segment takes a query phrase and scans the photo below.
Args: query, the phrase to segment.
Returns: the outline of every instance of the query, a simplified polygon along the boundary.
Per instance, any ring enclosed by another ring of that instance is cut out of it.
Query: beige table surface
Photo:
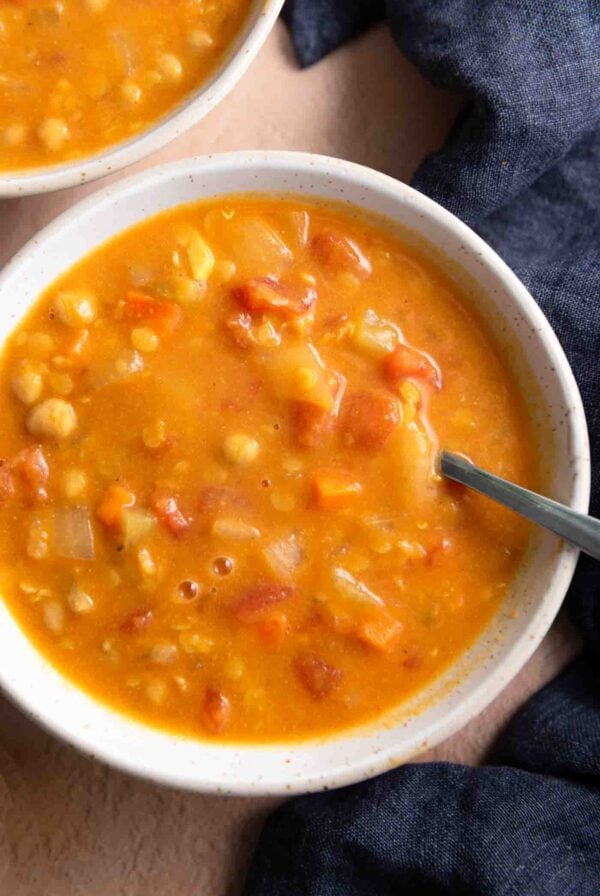
[[[249,856],[263,819],[275,800],[214,797],[177,792],[136,780],[91,761],[44,733],[0,697],[0,896],[232,896],[240,891]],[[406,181],[422,157],[440,144],[459,106],[455,97],[430,87],[398,52],[385,29],[377,29],[305,73],[297,70],[285,29],[279,24],[246,77],[228,98],[192,131],[135,168],[195,154],[237,149],[276,148],[320,152],[367,164]],[[477,762],[500,726],[517,705],[553,675],[576,650],[576,638],[564,620],[558,622],[526,668],[486,712],[456,736],[422,758]],[[0,265],[30,237],[60,212],[98,187],[98,183],[50,195],[0,201]]]

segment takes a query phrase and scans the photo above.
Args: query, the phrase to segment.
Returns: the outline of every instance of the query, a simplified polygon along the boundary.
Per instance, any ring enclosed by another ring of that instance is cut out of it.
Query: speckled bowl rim
[[[102,736],[79,725],[77,719],[57,718],[44,703],[21,670],[16,672],[0,660],[0,685],[6,694],[36,722],[91,756],[133,774],[179,788],[236,795],[286,795],[332,788],[357,782],[394,767],[448,738],[482,711],[517,674],[540,643],[557,614],[572,577],[579,552],[562,542],[552,555],[558,557],[555,575],[536,609],[535,617],[519,633],[497,667],[485,673],[484,679],[465,694],[442,717],[405,742],[381,749],[376,741],[381,732],[375,731],[366,739],[373,749],[359,760],[348,761],[343,746],[353,741],[357,728],[326,738],[286,744],[248,745],[195,742],[210,756],[235,756],[236,771],[225,779],[216,780],[202,767],[182,769],[174,758],[158,762],[149,760],[143,749],[115,749],[110,736],[110,724],[123,723],[123,717],[79,691],[86,706],[99,706],[109,726]],[[165,185],[200,182],[209,174],[243,177],[246,192],[292,192],[316,174],[343,192],[350,186],[387,198],[401,207],[410,205],[429,224],[439,223],[461,243],[461,248],[476,255],[478,264],[492,269],[519,308],[532,331],[538,333],[551,361],[554,380],[568,397],[569,458],[572,481],[571,506],[580,511],[587,511],[590,487],[589,441],[583,408],[576,382],[554,331],[525,287],[492,249],[466,225],[436,203],[406,185],[374,170],[341,160],[304,153],[248,151],[197,157],[150,169],[97,192],[65,212],[26,245],[0,275],[0,293],[23,274],[28,265],[30,252],[45,243],[59,239],[62,231],[109,208],[118,195],[122,202],[136,196],[143,202],[143,213],[149,216],[162,209],[153,206],[153,190]],[[340,759],[321,768],[299,773],[281,772],[280,777],[252,773],[253,759],[259,753],[266,765],[271,755],[280,764],[285,753],[302,755],[317,746],[334,747]],[[290,187],[256,187],[257,170],[285,175]],[[129,728],[147,742],[158,734],[155,730],[128,719]],[[65,690],[78,691],[46,663],[48,674],[58,676]],[[188,740],[159,732],[159,736],[176,745]],[[214,196],[240,189],[216,189]],[[392,729],[400,738],[401,726]]]
[[[90,182],[116,172],[148,156],[190,129],[210,112],[239,82],[259,52],[279,16],[284,0],[255,0],[244,26],[209,79],[189,94],[169,112],[140,132],[125,140],[109,146],[94,154],[56,165],[11,172],[0,172],[0,197],[15,197],[46,193]]]

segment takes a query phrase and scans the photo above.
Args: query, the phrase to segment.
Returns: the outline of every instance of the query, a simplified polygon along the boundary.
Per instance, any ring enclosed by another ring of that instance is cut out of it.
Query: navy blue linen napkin
[[[443,148],[424,161],[412,184],[451,210],[481,234],[524,281],[552,323],[571,362],[584,399],[592,444],[593,470],[592,512],[600,517],[600,10],[598,0],[288,0],[284,12],[301,65],[311,64],[382,16],[386,19],[400,48],[434,84],[461,90],[466,102]],[[447,896],[600,896],[600,565],[582,557],[567,602],[584,640],[584,654],[553,682],[528,701],[500,736],[486,765],[476,768],[443,763],[410,764],[360,785],[292,800],[274,813],[265,825],[248,878],[244,896],[302,894],[306,896]]]

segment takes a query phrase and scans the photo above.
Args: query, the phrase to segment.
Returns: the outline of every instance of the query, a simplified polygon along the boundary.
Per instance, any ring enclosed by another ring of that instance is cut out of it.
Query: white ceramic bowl
[[[431,245],[450,260],[454,277],[461,282],[507,355],[528,401],[551,496],[585,512],[589,494],[589,456],[585,418],[574,378],[554,333],[530,294],[500,259],[480,238],[447,211],[407,186],[381,174],[347,162],[307,154],[251,152],[198,158],[151,170],[97,193],[62,215],[20,252],[0,277],[0,340],[6,336],[46,285],[85,254],[112,235],[150,215],[183,202],[224,193],[261,190],[299,193],[341,200],[381,214],[403,225],[421,247]],[[229,793],[266,794],[298,792],[348,784],[391,768],[448,737],[482,710],[516,674],[537,647],[557,613],[573,573],[577,552],[541,530],[535,538],[523,568],[503,607],[468,654],[418,698],[373,724],[322,740],[312,740],[293,745],[237,746],[190,740],[153,730],[109,710],[66,681],[36,652],[0,601],[0,684],[16,703],[44,726],[86,752],[130,772],[181,787]]]
[[[19,171],[0,173],[0,197],[20,196],[49,192],[92,181],[126,167],[156,151],[192,127],[212,110],[233,88],[242,77],[261,48],[280,13],[284,0],[255,0],[245,24],[210,77],[165,115],[147,128],[128,139],[107,147],[92,155],[61,164]]]

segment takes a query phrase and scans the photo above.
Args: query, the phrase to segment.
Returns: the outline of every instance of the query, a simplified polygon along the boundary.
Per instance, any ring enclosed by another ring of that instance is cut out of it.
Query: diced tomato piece
[[[209,732],[213,734],[218,734],[223,732],[229,724],[231,716],[231,706],[230,702],[221,689],[214,687],[207,687],[204,693],[204,697],[202,709],[202,718],[204,725]]]
[[[258,634],[261,640],[266,646],[274,648],[280,646],[283,642],[287,633],[287,617],[282,614],[261,620],[257,625]]]
[[[305,653],[294,660],[293,667],[295,673],[303,687],[316,699],[322,699],[328,696],[340,683],[342,676],[341,670],[325,661],[322,657],[314,653]]]
[[[117,484],[113,484],[108,487],[104,493],[100,502],[96,509],[96,514],[98,518],[107,528],[120,529],[123,519],[123,511],[127,508],[132,507],[135,503],[135,495],[125,487]]]
[[[0,505],[15,495],[15,488],[14,475],[10,465],[6,462],[3,462],[2,466],[0,466]]]
[[[146,323],[154,329],[158,335],[165,336],[171,335],[181,323],[183,316],[181,306],[174,302],[155,298],[139,291],[128,291],[122,313],[122,318],[128,321]]]
[[[295,401],[290,403],[291,423],[294,438],[298,445],[305,448],[314,448],[321,444],[325,436],[333,432],[336,417],[321,406],[303,401]]]
[[[397,640],[403,629],[403,624],[385,611],[379,611],[378,613],[360,625],[357,631],[358,638],[366,645],[378,651],[385,653],[390,652],[396,644]]]
[[[371,273],[371,264],[357,244],[352,240],[344,236],[328,231],[324,231],[314,236],[311,246],[314,253],[321,261],[331,267],[361,275],[367,275]]]
[[[149,608],[140,608],[131,614],[121,623],[120,628],[121,631],[128,634],[140,634],[148,628],[153,620],[153,611]]]
[[[252,314],[269,312],[288,319],[307,313],[316,301],[317,295],[315,290],[307,285],[283,282],[271,277],[264,277],[254,279],[233,288],[232,293],[233,297],[241,307]]]
[[[362,493],[362,485],[352,474],[339,470],[322,470],[314,474],[312,482],[312,494],[314,502],[319,509],[330,510],[343,509],[352,505]]]
[[[11,460],[2,462],[0,466],[0,504],[15,496],[17,484],[21,483],[28,500],[35,503],[45,502],[48,498],[46,487],[49,474],[48,466],[41,446],[29,446],[16,454]]]
[[[344,441],[347,445],[371,451],[382,450],[391,435],[401,421],[401,407],[399,401],[392,396],[378,391],[356,391],[346,397],[342,406],[340,425],[342,429]]]
[[[333,401],[332,407],[328,409],[308,401],[294,401],[290,403],[292,429],[295,441],[302,447],[309,448],[314,448],[321,444],[324,438],[334,430],[340,406],[346,387],[346,378],[334,370],[328,374]]]
[[[151,505],[154,512],[158,518],[174,536],[180,537],[190,528],[190,522],[181,511],[175,498],[171,495],[158,492],[153,495],[151,501]]]
[[[49,498],[46,488],[49,472],[48,466],[41,446],[31,446],[18,453],[13,462],[13,468],[21,478],[27,491],[29,498],[35,502],[44,502]]]
[[[273,582],[262,582],[248,589],[232,604],[231,609],[236,618],[243,623],[253,623],[260,620],[269,609],[285,600],[289,599],[295,592],[295,587]]]
[[[422,380],[437,389],[441,388],[441,373],[438,367],[429,356],[401,342],[383,361],[384,376],[394,385],[403,379],[412,378]]]

